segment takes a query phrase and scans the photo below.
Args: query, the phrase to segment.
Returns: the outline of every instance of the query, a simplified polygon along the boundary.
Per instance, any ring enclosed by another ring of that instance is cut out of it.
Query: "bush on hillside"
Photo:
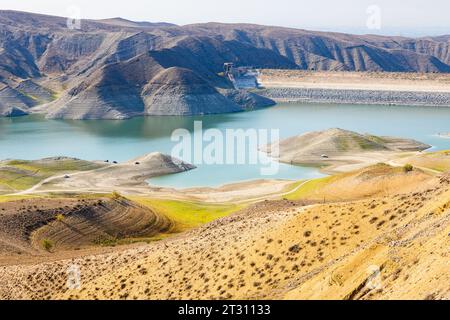
[[[403,168],[406,173],[409,172],[413,171],[414,168],[413,167],[411,164],[405,164]]]
[[[42,241],[42,245],[43,249],[44,249],[49,252],[51,251],[54,246],[53,242],[51,240],[47,239],[43,239]]]

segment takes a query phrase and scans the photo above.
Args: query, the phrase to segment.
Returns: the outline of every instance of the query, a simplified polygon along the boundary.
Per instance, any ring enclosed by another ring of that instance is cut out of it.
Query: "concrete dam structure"
[[[224,63],[224,73],[227,78],[231,81],[236,89],[251,89],[258,88],[259,86],[257,78],[259,74],[257,70],[252,67],[244,66],[239,67],[235,67],[233,63]]]

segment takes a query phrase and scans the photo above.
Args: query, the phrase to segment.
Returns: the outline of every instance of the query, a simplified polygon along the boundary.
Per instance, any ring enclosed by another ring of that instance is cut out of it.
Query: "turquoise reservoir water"
[[[148,153],[157,151],[170,154],[176,143],[170,140],[173,129],[184,128],[192,132],[194,121],[203,121],[203,129],[216,128],[223,132],[227,129],[279,129],[281,139],[313,130],[321,130],[337,127],[359,132],[413,138],[432,145],[435,150],[450,149],[450,139],[437,136],[441,132],[450,132],[450,108],[343,105],[280,104],[274,107],[252,112],[194,117],[153,117],[139,118],[123,121],[97,120],[81,121],[47,120],[40,116],[34,115],[17,118],[0,118],[0,159],[35,159],[52,156],[61,155],[90,160],[124,161]],[[190,172],[151,179],[150,184],[180,188],[196,186],[217,186],[233,182],[265,178],[296,179],[311,178],[321,176],[317,169],[287,165],[281,165],[278,174],[269,177],[261,175],[260,165],[203,165]],[[249,152],[259,152],[255,149]]]

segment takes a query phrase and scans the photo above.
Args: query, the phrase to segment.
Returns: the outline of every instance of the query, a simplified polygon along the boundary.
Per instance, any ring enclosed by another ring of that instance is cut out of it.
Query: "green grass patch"
[[[43,178],[39,175],[29,171],[23,170],[13,167],[2,167],[0,170],[0,185],[12,190],[24,190],[40,182]]]
[[[336,146],[339,151],[343,152],[352,151],[356,146],[363,150],[375,150],[384,149],[383,145],[387,142],[383,139],[375,136],[366,136],[362,137],[357,135],[353,135],[347,136],[340,137],[336,139]]]
[[[383,144],[387,143],[387,140],[381,137],[373,135],[367,134],[366,137],[374,142],[379,144]]]
[[[104,247],[113,247],[125,245],[130,245],[138,243],[144,243],[151,244],[151,243],[163,240],[171,236],[171,234],[166,233],[168,234],[158,234],[154,236],[150,237],[138,237],[118,239],[116,238],[100,238],[93,241],[93,244],[96,245]]]
[[[13,160],[6,162],[6,166],[14,167],[22,170],[34,172],[42,174],[52,174],[69,171],[84,171],[93,170],[102,167],[102,165],[93,163],[88,161],[66,158],[68,159],[54,160],[39,160],[35,161],[17,160]]]
[[[293,191],[294,190],[300,185],[305,182],[304,180],[301,180],[294,182],[283,189],[283,193],[288,193]]]
[[[147,207],[157,212],[166,216],[176,224],[177,231],[182,231],[196,227],[229,215],[245,207],[245,205],[229,204],[213,204],[198,202],[181,201],[175,200],[153,199],[138,197],[128,197],[129,199]]]
[[[314,192],[319,189],[322,188],[334,180],[336,178],[333,176],[327,176],[327,177],[311,180],[305,183],[304,185],[294,192],[283,197],[286,199],[291,200],[298,200],[307,198],[309,196],[313,195],[313,191]],[[298,182],[294,188],[292,189],[294,189],[304,182]]]
[[[36,161],[16,160],[6,161],[1,163],[0,172],[0,186],[1,186],[12,191],[21,191],[30,188],[45,179],[55,175],[73,172],[93,170],[103,166],[86,161],[74,159],[61,159],[59,160],[40,160]]]

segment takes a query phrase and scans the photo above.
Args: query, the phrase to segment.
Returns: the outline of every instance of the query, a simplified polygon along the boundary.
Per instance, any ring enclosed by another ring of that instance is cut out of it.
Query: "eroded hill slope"
[[[151,237],[163,232],[169,232],[173,223],[163,215],[158,214],[148,208],[118,196],[114,198],[106,197],[44,199],[37,199],[33,198],[0,203],[0,263],[5,262],[14,257],[27,256],[40,256],[61,251],[76,250],[87,247],[92,247],[104,244],[111,244],[122,239]]]

